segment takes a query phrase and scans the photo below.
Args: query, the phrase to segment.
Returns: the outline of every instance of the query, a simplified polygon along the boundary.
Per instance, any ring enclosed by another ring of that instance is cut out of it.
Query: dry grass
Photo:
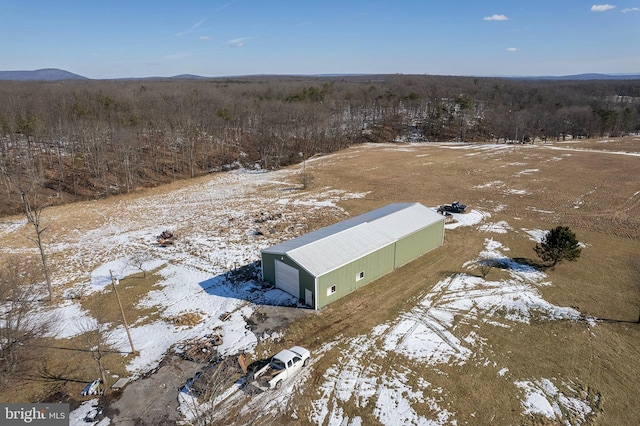
[[[640,291],[634,287],[634,271],[630,266],[631,258],[640,254],[640,163],[636,157],[591,152],[563,151],[517,146],[498,152],[463,151],[426,146],[407,146],[405,151],[383,146],[352,148],[306,166],[314,176],[315,188],[331,187],[369,193],[365,198],[345,201],[341,204],[352,216],[392,202],[418,201],[431,206],[458,200],[491,213],[490,222],[505,221],[515,228],[548,229],[561,224],[570,226],[587,246],[578,262],[561,264],[547,272],[553,285],[541,289],[546,300],[560,306],[574,306],[583,314],[611,320],[592,328],[585,322],[560,322],[538,321],[506,328],[483,325],[477,332],[486,338],[485,359],[482,354],[461,366],[438,367],[443,374],[420,369],[415,363],[397,356],[382,363],[383,372],[404,365],[437,387],[448,389],[447,409],[455,413],[458,424],[550,424],[541,416],[523,417],[519,399],[496,372],[506,366],[513,379],[547,377],[569,382],[587,399],[592,400],[597,413],[592,419],[595,424],[638,424],[640,412],[632,408],[640,385],[639,349],[635,345],[640,337],[640,324],[636,324],[640,307]],[[374,326],[396,318],[402,312],[408,311],[438,281],[451,274],[464,271],[462,265],[482,251],[485,238],[491,237],[510,248],[511,257],[537,262],[533,242],[522,233],[488,234],[465,227],[446,232],[445,245],[358,291],[334,303],[318,314],[305,317],[288,328],[282,346],[300,344],[314,350],[339,336],[346,338],[369,333]],[[298,409],[304,413],[317,396],[315,390],[323,381],[324,374],[344,348],[336,346],[317,361]],[[640,151],[640,141],[629,139],[605,144],[593,141],[570,145],[571,149]],[[361,416],[365,423],[375,423],[370,410],[348,405],[344,414],[350,417]],[[504,272],[496,269],[489,272],[489,279],[499,279]],[[427,416],[430,409],[416,404],[413,408]],[[258,353],[269,353],[273,345],[258,349]],[[497,366],[483,364],[488,356]],[[509,192],[517,188],[525,193]]]
[[[631,138],[609,142],[595,140],[570,143],[550,143],[545,146],[509,146],[502,150],[464,150],[427,145],[354,147],[307,163],[307,172],[314,176],[308,191],[322,191],[328,188],[368,194],[364,198],[341,201],[341,206],[353,216],[393,202],[416,201],[432,206],[457,200],[491,214],[490,222],[505,221],[515,229],[549,229],[558,225],[568,225],[587,246],[578,262],[561,264],[547,272],[553,285],[540,289],[546,301],[561,306],[574,306],[584,314],[610,320],[592,328],[583,322],[536,322],[505,328],[482,325],[478,332],[486,338],[485,353],[500,367],[484,365],[481,356],[461,366],[443,366],[439,375],[398,355],[383,362],[382,369],[404,365],[436,386],[448,389],[447,409],[455,413],[458,424],[545,424],[544,418],[523,418],[519,401],[496,370],[505,366],[514,378],[548,377],[571,381],[590,396],[601,394],[601,410],[594,420],[595,424],[639,424],[640,416],[634,398],[640,388],[640,349],[640,325],[636,323],[640,307],[640,292],[634,287],[637,273],[630,265],[640,251],[640,160],[636,157],[598,152],[603,151],[623,151],[640,153],[640,140]],[[446,232],[445,245],[312,315],[308,315],[287,328],[282,343],[266,342],[257,347],[255,358],[265,357],[280,347],[298,344],[314,350],[339,336],[347,338],[369,333],[372,328],[412,308],[439,280],[458,272],[470,272],[462,264],[477,257],[489,236],[510,248],[510,256],[535,261],[534,244],[522,231],[494,235],[467,227]],[[133,277],[121,281],[121,290],[130,323],[142,318],[158,318],[162,313],[136,307],[136,302],[154,286],[156,278],[152,273],[147,280]],[[328,367],[332,365],[341,348],[337,345],[314,364],[312,376],[296,405],[299,419],[304,418]],[[59,350],[74,357],[68,360],[87,369],[77,373],[87,380],[96,374],[85,353]],[[101,226],[95,215],[86,225],[71,213],[82,210],[66,205],[67,229]],[[308,231],[344,219],[340,216],[322,216],[301,225]],[[98,295],[115,322],[119,314],[111,292]],[[349,416],[361,416],[364,424],[376,423],[370,411],[352,406],[344,413]],[[111,371],[120,371],[126,359],[119,354],[108,361]],[[183,182],[167,187],[145,190],[144,193],[167,193],[174,187],[192,184]],[[506,273],[494,268],[487,278],[497,280]],[[430,408],[418,404],[414,408],[428,414]],[[115,197],[108,202],[123,202],[122,197]],[[282,419],[263,420],[277,425]]]
[[[42,364],[19,384],[21,386],[0,390],[0,401],[10,401],[67,400],[67,398],[78,399],[84,386],[100,376],[99,369],[89,350],[90,346],[85,336],[93,324],[78,324],[79,329],[88,331],[70,339],[48,339],[39,343],[43,357]],[[119,280],[118,289],[128,323],[145,324],[159,318],[161,314],[156,308],[140,308],[138,303],[147,293],[153,289],[161,277],[152,271],[147,273],[146,279],[141,272]],[[99,292],[81,298],[80,306],[103,324],[111,323],[115,327],[123,327],[122,317],[114,291]],[[130,360],[129,354],[120,352],[107,346],[103,360],[110,377],[125,377],[129,375],[125,367]]]
[[[150,323],[159,318],[162,313],[158,311],[157,307],[148,308],[139,306],[139,302],[151,291],[155,288],[161,276],[154,271],[149,271],[145,278],[143,273],[134,274],[120,279],[117,289],[123,308],[128,323],[139,325]],[[92,317],[97,318],[104,323],[111,323],[121,325],[123,320],[116,295],[110,284],[105,290],[82,298],[80,302],[81,307],[89,312]]]

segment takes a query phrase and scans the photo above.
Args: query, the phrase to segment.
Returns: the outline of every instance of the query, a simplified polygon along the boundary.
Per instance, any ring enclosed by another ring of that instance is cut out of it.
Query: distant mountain
[[[179,74],[181,75],[172,76],[171,79],[207,79],[211,77],[200,76],[198,75],[188,74]]]
[[[38,70],[4,71],[0,71],[0,80],[29,81],[50,81],[73,80],[86,80],[89,78],[60,69],[52,68]],[[584,81],[595,80],[640,80],[640,74],[612,74],[584,73],[584,74],[557,76],[492,76],[494,77],[527,80],[580,80]],[[225,76],[211,77],[189,74],[181,74],[169,77],[159,77],[155,76],[131,78],[116,78],[111,80],[194,80],[216,78],[236,78],[240,76]],[[375,76],[378,74],[350,74],[322,74],[296,75],[300,77],[356,77]],[[256,75],[246,75],[241,77],[282,77],[288,75]],[[383,78],[386,75],[378,75]]]
[[[116,78],[110,79],[116,81],[144,81],[153,80],[157,81],[178,80],[186,80],[209,79],[213,77],[209,77],[189,74],[179,74],[181,75],[169,76],[157,76],[135,77],[130,77]]]
[[[43,69],[30,71],[23,70],[19,71],[0,71],[0,80],[29,81],[48,81],[71,80],[83,80],[88,78],[63,70],[52,68]]]
[[[538,76],[516,77],[512,77],[515,78],[541,80],[580,80],[584,81],[595,80],[635,80],[640,79],[640,74],[610,74],[588,73],[583,74],[560,76]]]

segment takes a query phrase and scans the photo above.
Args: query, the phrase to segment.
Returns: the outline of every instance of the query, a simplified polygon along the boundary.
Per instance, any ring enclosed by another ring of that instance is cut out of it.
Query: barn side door
[[[315,308],[313,301],[313,293],[311,290],[307,289],[305,289],[305,304],[310,307],[313,308]]]

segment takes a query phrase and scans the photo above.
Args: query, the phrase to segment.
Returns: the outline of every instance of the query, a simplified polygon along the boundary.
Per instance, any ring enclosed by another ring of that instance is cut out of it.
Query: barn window
[[[364,279],[365,275],[365,273],[366,272],[362,271],[356,276],[356,281],[360,281],[360,280]]]
[[[327,296],[328,296],[335,293],[336,291],[336,285],[334,285],[330,287],[327,290]]]

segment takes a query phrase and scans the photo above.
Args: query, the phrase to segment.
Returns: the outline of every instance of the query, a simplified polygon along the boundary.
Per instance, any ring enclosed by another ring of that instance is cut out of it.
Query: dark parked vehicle
[[[438,207],[438,212],[441,213],[464,213],[467,208],[467,205],[462,204],[457,201],[452,202],[454,203],[442,205]]]

